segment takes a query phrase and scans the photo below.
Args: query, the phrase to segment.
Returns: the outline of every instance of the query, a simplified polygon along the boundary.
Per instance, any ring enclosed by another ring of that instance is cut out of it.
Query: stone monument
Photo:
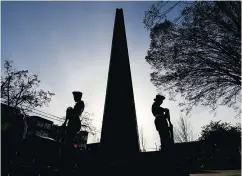
[[[111,53],[109,69],[104,110],[101,137],[101,151],[105,153],[111,154],[130,155],[128,154],[138,153],[140,150],[138,136],[137,124],[135,107],[131,75],[129,59],[127,43],[124,20],[123,11],[122,9],[116,9],[116,14],[114,26]]]

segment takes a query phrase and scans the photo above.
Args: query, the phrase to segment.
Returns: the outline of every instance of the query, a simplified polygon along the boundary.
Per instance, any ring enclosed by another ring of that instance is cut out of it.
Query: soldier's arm
[[[67,117],[66,116],[64,123],[63,122],[62,126],[66,126],[67,121]]]
[[[67,108],[66,113],[66,117],[64,123],[63,122],[62,126],[66,126],[67,120],[69,119],[70,113],[70,109],[68,110]]]

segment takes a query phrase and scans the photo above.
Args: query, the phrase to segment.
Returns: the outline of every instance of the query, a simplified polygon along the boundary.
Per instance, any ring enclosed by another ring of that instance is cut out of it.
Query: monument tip
[[[116,11],[122,11],[124,9],[120,8],[116,8]]]

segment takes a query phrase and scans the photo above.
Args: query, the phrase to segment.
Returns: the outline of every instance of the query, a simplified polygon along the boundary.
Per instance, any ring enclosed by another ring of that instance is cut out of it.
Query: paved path
[[[209,171],[202,173],[194,174],[190,174],[190,176],[241,176],[241,170],[212,170],[214,171]]]

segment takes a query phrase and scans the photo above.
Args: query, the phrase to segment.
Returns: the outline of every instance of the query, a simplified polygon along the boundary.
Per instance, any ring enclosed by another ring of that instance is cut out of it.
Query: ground
[[[241,170],[214,170],[212,171],[204,171],[204,173],[190,174],[190,176],[241,176]]]

